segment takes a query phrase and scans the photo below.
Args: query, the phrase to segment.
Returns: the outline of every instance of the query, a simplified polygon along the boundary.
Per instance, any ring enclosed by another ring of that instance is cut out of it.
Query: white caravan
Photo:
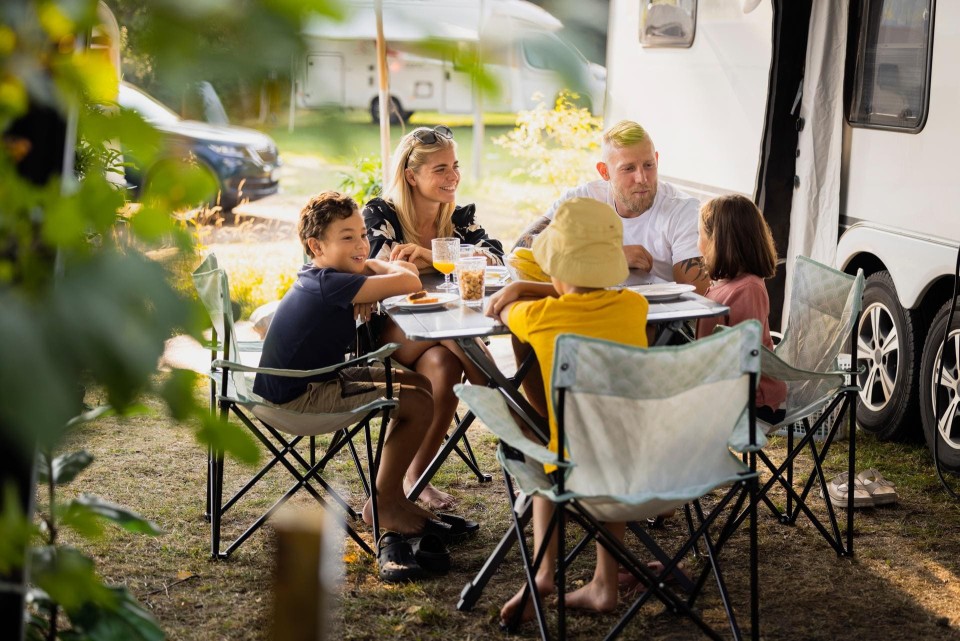
[[[394,119],[407,119],[416,110],[428,110],[451,114],[470,113],[474,110],[474,90],[465,66],[476,59],[478,49],[485,68],[499,84],[498,96],[484,97],[483,108],[489,111],[513,112],[534,107],[540,99],[550,103],[562,88],[572,87],[596,114],[602,114],[606,72],[604,67],[588,62],[583,55],[556,35],[562,24],[545,10],[523,0],[383,0],[383,25],[387,44],[390,91]],[[353,0],[345,4],[346,18],[341,22],[315,20],[305,29],[307,51],[297,77],[296,98],[299,108],[347,107],[369,109],[375,122],[379,117],[374,9],[372,0]]]
[[[650,131],[660,153],[660,176],[701,197],[735,191],[755,198],[771,225],[785,266],[801,253],[851,273],[862,268],[868,278],[858,336],[862,394],[857,416],[862,427],[884,438],[902,438],[923,427],[929,445],[938,434],[940,458],[949,468],[960,471],[960,388],[960,321],[954,323],[946,353],[944,383],[937,389],[935,376],[952,294],[960,231],[953,209],[960,203],[960,183],[952,173],[960,138],[960,122],[955,117],[960,80],[952,65],[960,58],[960,3],[930,0],[612,0],[609,14],[607,124],[626,118],[641,122]],[[778,311],[783,298],[784,276],[771,281],[771,298]]]

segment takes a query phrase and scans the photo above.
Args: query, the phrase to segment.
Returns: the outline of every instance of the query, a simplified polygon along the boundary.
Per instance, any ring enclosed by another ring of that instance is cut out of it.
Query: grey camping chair
[[[214,408],[225,422],[231,414],[265,447],[272,458],[233,495],[224,502],[224,459],[222,451],[211,450],[209,458],[207,488],[207,514],[211,524],[211,553],[214,558],[226,558],[250,536],[281,506],[302,488],[326,508],[330,501],[337,503],[350,519],[357,519],[357,514],[346,501],[335,492],[321,475],[327,463],[346,446],[353,448],[352,439],[362,432],[366,439],[367,478],[352,449],[365,491],[372,497],[374,538],[379,534],[375,482],[385,429],[381,429],[374,449],[369,422],[379,417],[384,427],[396,405],[390,375],[389,356],[398,346],[389,344],[376,351],[331,367],[307,371],[261,368],[254,363],[259,361],[256,342],[241,346],[237,341],[230,301],[227,275],[211,253],[192,274],[200,299],[208,312],[213,326],[211,376],[211,391]],[[335,371],[344,367],[366,364],[375,361],[382,361],[388,373],[386,396],[344,413],[326,414],[293,412],[273,405],[252,392],[253,377],[260,372],[278,376],[305,378]],[[258,517],[229,545],[222,547],[221,532],[223,517],[278,463],[290,473],[295,482],[269,508]],[[309,461],[296,449],[304,437],[333,434],[329,448],[321,460],[316,460],[312,446]],[[341,519],[346,532],[365,551],[373,555],[372,550],[350,525]],[[314,485],[325,491],[327,499]]]
[[[580,524],[647,588],[606,637],[615,638],[646,602],[655,596],[671,610],[689,617],[709,638],[723,638],[692,607],[711,570],[719,588],[734,639],[742,637],[719,564],[719,549],[710,531],[722,514],[729,520],[744,504],[754,514],[756,503],[749,498],[756,488],[756,473],[730,450],[746,452],[751,465],[762,440],[754,428],[753,398],[760,362],[760,325],[754,320],[685,346],[643,349],[572,335],[557,338],[552,385],[559,441],[565,445],[558,454],[524,436],[497,391],[477,386],[458,386],[457,393],[502,442],[498,451],[513,508],[511,512],[527,579],[527,598],[532,598],[543,640],[551,637],[534,580],[543,555],[533,558],[524,538],[522,513],[528,496],[541,496],[558,505],[547,535],[558,530],[557,575],[560,594],[564,592],[566,568],[573,560],[565,554],[563,512]],[[602,522],[630,522],[648,518],[691,502],[695,511],[689,538],[669,557],[661,573],[654,573],[640,558],[606,530]],[[665,581],[694,546],[703,546],[708,561],[693,591],[685,597],[677,594]],[[757,553],[755,519],[750,519],[750,612],[752,637],[758,639]],[[707,515],[698,499],[718,488],[730,488]],[[558,639],[566,638],[564,599],[558,599]],[[545,464],[557,465],[557,472],[545,473]],[[514,500],[514,482],[522,493]]]
[[[794,268],[789,314],[786,331],[774,351],[762,349],[762,373],[787,383],[786,415],[777,425],[760,423],[760,428],[767,434],[781,428],[786,428],[787,454],[784,461],[778,465],[763,451],[758,455],[771,476],[760,486],[760,500],[785,524],[794,524],[800,514],[804,514],[832,548],[841,556],[853,555],[853,490],[848,493],[845,533],[841,532],[840,521],[829,497],[826,474],[823,465],[844,421],[848,422],[849,443],[846,469],[847,479],[854,479],[855,472],[856,438],[856,404],[859,388],[856,384],[856,329],[861,308],[864,280],[862,270],[855,277],[836,270],[799,255]],[[810,468],[799,491],[794,487],[800,455],[809,453]],[[826,519],[821,518],[811,507],[811,493],[816,485],[826,505]],[[768,495],[773,487],[782,487],[786,494],[786,505],[781,510]],[[852,354],[851,372],[840,370],[838,358],[846,349]],[[799,440],[795,440],[794,425],[800,426],[803,432]],[[819,445],[813,438],[818,432],[827,434]],[[850,384],[844,378],[852,372]]]

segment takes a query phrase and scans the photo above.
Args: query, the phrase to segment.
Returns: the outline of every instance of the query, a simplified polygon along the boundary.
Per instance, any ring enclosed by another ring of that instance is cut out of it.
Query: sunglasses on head
[[[449,139],[453,139],[453,132],[448,126],[441,125],[430,129],[425,129],[415,130],[411,135],[419,142],[425,144],[433,144],[437,143],[439,138]]]

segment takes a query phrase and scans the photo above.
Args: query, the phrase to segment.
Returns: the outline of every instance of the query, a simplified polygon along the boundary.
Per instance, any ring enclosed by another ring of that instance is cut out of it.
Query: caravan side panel
[[[699,2],[694,42],[690,48],[643,48],[638,40],[643,2],[632,0],[614,0],[611,4],[608,49],[608,90],[605,117],[607,126],[623,118],[639,122],[649,131],[660,154],[660,175],[702,198],[719,193],[736,192],[753,196],[759,159],[771,54],[772,12],[768,1],[747,15],[743,13],[740,1]]]

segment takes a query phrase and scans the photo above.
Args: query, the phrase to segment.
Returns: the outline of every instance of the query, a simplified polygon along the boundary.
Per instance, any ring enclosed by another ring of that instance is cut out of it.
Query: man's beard
[[[620,205],[624,207],[631,213],[638,216],[651,208],[657,192],[657,186],[654,184],[646,194],[625,194],[622,192],[615,193],[616,199]]]

